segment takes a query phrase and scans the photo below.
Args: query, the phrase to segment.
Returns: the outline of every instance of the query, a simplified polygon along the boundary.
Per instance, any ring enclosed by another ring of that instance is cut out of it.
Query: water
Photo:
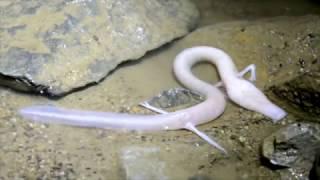
[[[93,110],[138,113],[152,113],[137,106],[139,102],[146,100],[164,90],[179,86],[172,73],[172,63],[176,54],[186,47],[194,43],[187,40],[183,45],[177,41],[149,53],[139,61],[122,65],[101,83],[71,94],[58,100],[53,100],[43,97],[18,93],[5,88],[0,88],[0,168],[0,179],[125,179],[145,168],[145,160],[155,161],[158,168],[150,168],[150,175],[157,169],[158,176],[154,179],[255,179],[279,179],[278,175],[260,164],[259,157],[259,148],[263,139],[280,125],[272,125],[270,121],[264,120],[257,122],[251,122],[247,119],[263,119],[260,115],[242,110],[237,106],[230,103],[222,117],[208,124],[200,127],[203,131],[219,140],[232,153],[230,157],[225,157],[191,132],[183,131],[157,132],[153,133],[119,132],[96,129],[75,128],[66,126],[35,124],[21,119],[16,113],[18,108],[32,104],[53,104],[59,106]],[[254,20],[281,15],[300,15],[319,12],[320,8],[309,1],[288,0],[263,2],[250,0],[230,1],[193,0],[200,8],[202,15],[200,22],[200,27],[223,22],[230,22],[234,20]],[[217,74],[213,66],[203,63],[194,68],[195,75],[206,81],[213,83],[217,81]],[[267,71],[263,62],[254,62],[262,67],[258,74],[259,81],[258,86],[263,87],[268,80]],[[128,150],[134,151],[136,162],[136,166],[128,165],[133,159],[127,160]],[[250,57],[247,61],[235,61],[240,69],[251,63]],[[235,56],[241,56],[240,52]]]

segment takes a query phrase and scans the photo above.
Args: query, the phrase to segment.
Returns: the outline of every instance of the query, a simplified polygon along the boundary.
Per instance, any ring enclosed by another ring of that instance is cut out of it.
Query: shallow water
[[[184,130],[176,131],[148,133],[126,132],[119,132],[96,129],[77,128],[57,125],[46,125],[28,122],[18,117],[16,113],[18,108],[32,104],[53,104],[59,106],[93,110],[138,113],[152,113],[137,106],[137,104],[159,93],[160,91],[179,86],[172,73],[172,63],[175,55],[189,44],[180,45],[178,40],[149,53],[139,61],[126,63],[120,66],[109,76],[100,83],[80,90],[59,99],[49,99],[45,97],[18,93],[6,88],[0,88],[0,113],[1,117],[0,130],[0,179],[125,179],[128,175],[128,169],[132,170],[132,160],[127,158],[125,152],[129,151],[139,153],[133,161],[137,171],[150,171],[149,173],[159,173],[154,179],[246,179],[275,179],[279,178],[278,174],[261,165],[259,155],[259,146],[264,138],[280,125],[273,125],[270,121],[248,122],[252,117],[261,115],[245,111],[237,106],[229,103],[224,115],[216,120],[199,128],[218,140],[224,146],[232,152],[230,157],[225,157],[195,135]],[[200,8],[202,15],[200,26],[235,20],[248,20],[281,15],[299,15],[320,12],[319,7],[308,1],[288,0],[279,2],[275,0],[267,3],[257,3],[260,1],[224,1],[194,0]],[[214,67],[204,63],[194,68],[195,75],[206,81],[213,83],[218,79]],[[267,80],[267,71],[262,68],[258,73],[258,86],[263,87]],[[239,70],[249,64],[251,60],[240,62],[235,60]],[[260,68],[264,66],[262,62],[257,62]],[[149,169],[145,168],[147,162],[151,164]],[[151,168],[152,164],[160,168]]]

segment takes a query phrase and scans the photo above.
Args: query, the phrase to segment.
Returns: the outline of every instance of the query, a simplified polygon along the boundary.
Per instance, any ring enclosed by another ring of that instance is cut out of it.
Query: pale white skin
[[[155,115],[137,115],[120,113],[85,111],[61,108],[53,106],[36,106],[26,107],[20,110],[20,114],[24,117],[32,120],[47,123],[57,123],[85,127],[91,127],[111,129],[140,130],[145,131],[164,130],[187,129],[193,131],[213,145],[224,152],[227,152],[213,140],[207,137],[195,128],[196,125],[205,123],[215,119],[223,113],[226,105],[226,101],[224,95],[217,87],[223,85],[226,89],[228,97],[234,102],[247,109],[259,112],[270,118],[275,122],[283,118],[287,114],[283,110],[269,101],[263,93],[259,90],[250,82],[241,77],[247,70],[239,73],[236,68],[232,60],[226,53],[219,49],[211,47],[201,46],[187,49],[178,54],[174,62],[174,72],[177,78],[184,86],[205,96],[205,101],[192,107],[181,110],[175,112]],[[198,79],[192,74],[191,70],[192,66],[201,61],[208,61],[216,65],[222,82],[214,86]]]

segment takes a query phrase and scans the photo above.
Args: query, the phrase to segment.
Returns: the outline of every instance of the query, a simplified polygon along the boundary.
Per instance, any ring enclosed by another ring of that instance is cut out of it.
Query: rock
[[[308,116],[308,119],[312,119],[320,122],[320,67],[319,70],[309,71],[291,78],[291,79],[281,83],[271,86],[269,90],[277,96],[287,102],[293,110],[291,111],[299,116],[304,117]]]
[[[154,107],[163,111],[170,112],[177,110],[184,109],[195,105],[205,100],[205,97],[191,90],[182,88],[173,88],[163,91],[157,95],[142,103],[147,109],[149,106]]]
[[[316,180],[320,179],[320,149],[316,154],[314,162],[313,161],[313,166],[310,172],[310,178],[311,180],[315,179]]]
[[[280,172],[284,178],[298,176],[307,178],[312,167],[313,162],[315,158],[315,154],[320,150],[320,124],[312,123],[295,123],[282,128],[277,131],[266,138],[263,142],[262,151],[263,157],[267,159],[271,164],[278,166],[286,167],[289,169],[280,170]]]
[[[165,180],[170,178],[165,174],[166,164],[166,162],[159,159],[160,148],[154,147],[142,148],[144,147],[128,147],[122,151],[121,158],[122,168],[126,177],[123,179],[131,180],[147,180],[151,179],[158,180]]]
[[[65,0],[51,1],[47,0],[23,1],[16,0],[12,1],[1,1],[0,6],[1,17],[0,24],[0,83],[19,90],[30,91],[56,96],[65,94],[73,90],[99,81],[105,77],[119,64],[124,61],[138,59],[148,51],[156,48],[176,38],[184,35],[194,28],[199,15],[198,11],[191,2],[184,0],[171,0],[167,1],[157,0],[93,0],[75,1]]]

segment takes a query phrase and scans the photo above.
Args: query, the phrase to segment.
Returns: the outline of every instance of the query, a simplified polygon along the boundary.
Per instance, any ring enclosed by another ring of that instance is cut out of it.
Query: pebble
[[[245,143],[246,139],[245,137],[241,136],[240,135],[239,140],[241,143]]]

